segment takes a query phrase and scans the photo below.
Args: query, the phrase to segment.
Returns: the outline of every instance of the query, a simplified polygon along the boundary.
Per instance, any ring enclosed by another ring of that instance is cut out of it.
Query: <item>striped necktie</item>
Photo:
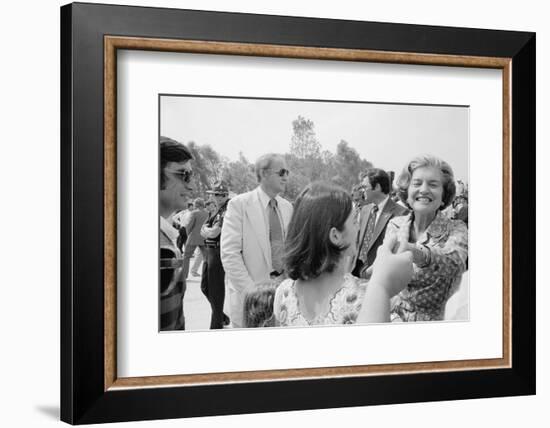
[[[376,217],[378,209],[378,205],[374,205],[371,210],[368,218],[365,232],[363,241],[360,252],[360,258],[363,262],[367,262],[367,254],[374,232],[376,221]]]

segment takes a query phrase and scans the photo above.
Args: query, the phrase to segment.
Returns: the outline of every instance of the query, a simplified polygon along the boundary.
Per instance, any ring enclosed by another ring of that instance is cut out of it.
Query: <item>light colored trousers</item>
[[[190,260],[195,250],[199,250],[200,258],[197,255],[193,264],[192,272],[196,272],[202,260],[206,255],[206,250],[204,246],[191,245],[189,244],[185,246],[182,267],[182,277],[187,278],[189,271]]]

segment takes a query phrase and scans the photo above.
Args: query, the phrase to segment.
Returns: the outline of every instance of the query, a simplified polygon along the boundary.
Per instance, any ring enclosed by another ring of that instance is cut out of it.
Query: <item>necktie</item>
[[[360,252],[360,258],[363,262],[367,262],[367,254],[372,237],[373,237],[376,220],[376,217],[378,209],[378,205],[374,205],[371,210],[368,218],[365,232],[363,241]]]
[[[277,210],[277,203],[276,199],[271,199],[269,202],[269,236],[271,249],[272,263],[272,269],[280,273],[283,269],[282,265],[283,245],[283,234]]]

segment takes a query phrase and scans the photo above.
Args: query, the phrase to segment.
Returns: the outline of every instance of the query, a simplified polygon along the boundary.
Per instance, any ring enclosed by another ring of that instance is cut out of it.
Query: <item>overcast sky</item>
[[[426,153],[440,157],[450,163],[458,179],[468,180],[469,111],[467,107],[449,106],[433,106],[365,103],[311,101],[189,97],[185,96],[161,96],[160,134],[184,143],[192,141],[200,145],[209,144],[219,153],[232,160],[236,159],[240,150],[251,163],[261,154],[269,152],[288,153],[292,134],[292,122],[300,115],[314,122],[316,136],[323,149],[335,153],[337,144],[345,139],[359,154],[377,167],[398,172],[415,155]]]

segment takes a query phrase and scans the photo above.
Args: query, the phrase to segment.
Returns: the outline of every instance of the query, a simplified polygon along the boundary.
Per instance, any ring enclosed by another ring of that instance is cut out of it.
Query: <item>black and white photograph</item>
[[[159,332],[231,329],[324,326],[377,323],[430,322],[469,322],[468,219],[470,110],[468,105],[451,105],[371,102],[364,100],[279,99],[191,94],[159,94]]]
[[[489,423],[500,428],[513,428],[546,419],[550,396],[550,329],[544,305],[550,299],[549,200],[544,195],[549,161],[550,28],[544,2],[465,1],[448,8],[434,0],[380,2],[267,0],[90,0],[8,2],[3,10],[3,66],[2,186],[3,382],[7,391],[1,426],[41,428],[125,422],[123,427],[248,428],[382,426],[465,428]]]

